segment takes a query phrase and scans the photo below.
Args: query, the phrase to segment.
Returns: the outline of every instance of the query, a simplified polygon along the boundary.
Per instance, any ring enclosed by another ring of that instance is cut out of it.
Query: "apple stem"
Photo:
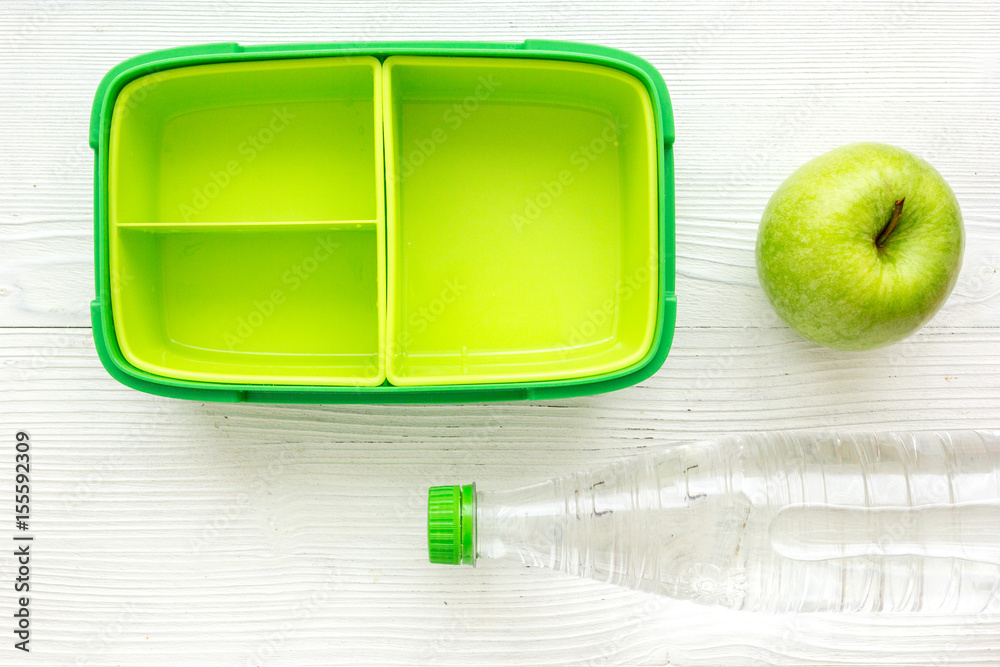
[[[905,197],[895,201],[891,216],[887,224],[884,226],[875,239],[875,243],[878,249],[881,249],[898,224],[902,211],[905,200]]]

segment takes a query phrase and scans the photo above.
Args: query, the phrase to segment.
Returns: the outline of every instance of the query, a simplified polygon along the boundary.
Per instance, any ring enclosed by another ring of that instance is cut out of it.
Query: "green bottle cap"
[[[456,565],[461,564],[475,565],[475,484],[461,486],[455,485],[431,487],[428,492],[428,550],[431,563]]]

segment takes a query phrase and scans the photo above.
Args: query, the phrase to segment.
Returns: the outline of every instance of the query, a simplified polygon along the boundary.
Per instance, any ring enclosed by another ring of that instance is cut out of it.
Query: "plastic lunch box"
[[[94,336],[101,363],[122,383],[151,393],[202,400],[319,403],[444,402],[566,397],[616,389],[642,380],[660,368],[670,346],[675,322],[672,116],[664,80],[648,62],[619,50],[573,43],[529,41],[522,44],[425,42],[259,46],[216,44],[154,52],[130,59],[107,73],[96,94],[89,134],[95,157],[96,298],[91,305]]]

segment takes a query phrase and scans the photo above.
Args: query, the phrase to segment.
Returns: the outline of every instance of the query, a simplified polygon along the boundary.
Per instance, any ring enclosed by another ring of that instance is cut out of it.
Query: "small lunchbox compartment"
[[[109,186],[111,223],[290,222],[345,220],[374,220],[381,217],[382,165],[381,118],[376,106],[380,68],[375,57],[293,59],[216,64],[174,69],[142,77],[125,86],[117,101],[112,122]]]
[[[384,320],[379,235],[374,223],[267,225],[227,228],[181,225],[165,228],[121,228],[112,259],[117,271],[112,300],[119,342],[126,357],[139,368],[166,377],[261,384],[378,385],[384,381],[382,350]]]

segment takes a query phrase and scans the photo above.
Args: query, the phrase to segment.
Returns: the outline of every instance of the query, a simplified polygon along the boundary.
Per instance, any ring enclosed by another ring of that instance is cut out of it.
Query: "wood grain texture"
[[[29,660],[0,643],[0,665],[657,664],[699,665],[786,664],[994,665],[1000,662],[1000,611],[975,617],[761,616],[678,603],[550,573],[495,564],[473,569],[431,567],[425,560],[423,495],[428,484],[475,480],[492,488],[521,484],[596,465],[653,445],[737,431],[783,428],[997,428],[1000,423],[1000,12],[993,0],[828,2],[520,2],[91,2],[50,1],[0,4],[0,435],[27,429],[34,443],[33,652]],[[92,94],[105,71],[129,56],[157,48],[212,41],[252,43],[423,38],[521,40],[530,37],[580,40],[624,48],[650,60],[666,78],[675,111],[679,328],[665,368],[642,385],[611,394],[549,403],[451,406],[275,406],[205,404],[150,397],[119,385],[99,366],[88,326],[92,294],[92,157],[86,138]],[[954,296],[929,327],[897,346],[858,355],[821,349],[797,338],[777,321],[755,282],[753,248],[759,215],[771,192],[796,166],[822,151],[854,140],[880,140],[905,146],[934,163],[956,190],[966,219],[969,247]],[[10,617],[13,559],[0,555],[0,619]]]
[[[39,657],[55,665],[81,655],[91,664],[274,664],[565,664],[599,663],[694,664],[919,664],[928,656],[945,656],[948,664],[988,664],[1000,638],[1000,621],[994,613],[977,618],[777,617],[733,613],[650,597],[545,572],[492,564],[474,570],[433,567],[425,563],[424,494],[427,484],[475,480],[490,488],[526,483],[602,463],[646,447],[726,431],[781,427],[965,428],[993,424],[1000,408],[1000,331],[985,329],[927,329],[888,355],[861,357],[817,349],[780,330],[711,329],[680,329],[668,367],[647,383],[609,395],[542,404],[359,407],[220,405],[170,400],[138,394],[110,380],[94,356],[90,333],[81,329],[9,329],[0,331],[5,360],[0,376],[6,431],[21,427],[33,434],[37,480],[34,531],[40,535],[37,604]],[[0,581],[13,569],[4,561]]]

